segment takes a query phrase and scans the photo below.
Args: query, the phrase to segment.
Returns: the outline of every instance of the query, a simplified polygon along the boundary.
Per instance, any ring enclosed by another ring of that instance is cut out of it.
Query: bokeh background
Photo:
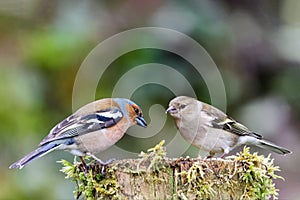
[[[275,181],[281,193],[279,199],[298,199],[300,194],[299,146],[300,140],[300,95],[299,91],[300,79],[300,12],[300,1],[294,0],[281,1],[237,0],[212,1],[208,0],[194,1],[144,1],[138,0],[122,1],[44,1],[2,0],[0,4],[0,158],[0,199],[72,199],[75,184],[65,179],[63,174],[58,170],[62,167],[56,161],[63,158],[72,161],[74,157],[64,152],[54,152],[34,162],[22,170],[9,170],[7,166],[35,148],[40,141],[53,126],[72,112],[72,91],[76,74],[82,62],[93,48],[102,41],[120,32],[134,28],[149,26],[170,28],[188,35],[204,47],[218,67],[225,83],[227,98],[227,112],[239,121],[273,141],[292,150],[293,154],[285,156],[273,155],[275,163],[282,168],[280,174],[286,179]],[[141,49],[123,55],[114,61],[105,72],[97,89],[96,98],[111,97],[114,85],[123,74],[138,65],[149,63],[161,63],[174,68],[188,79],[199,99],[210,103],[210,97],[202,78],[186,60],[172,53],[155,49]],[[118,147],[135,152],[144,151],[158,143],[163,138],[167,143],[175,136],[176,132],[173,121],[168,117],[163,127],[155,136],[147,138],[137,138],[127,135],[117,144]],[[175,96],[168,88],[154,84],[138,88],[131,98],[142,105],[146,120],[150,121],[148,110],[151,105],[159,104],[167,108],[168,101]],[[197,156],[198,152],[193,146],[181,155]],[[255,148],[250,149],[266,155],[270,152]],[[173,45],[181,48],[180,43]],[[119,155],[108,155],[115,158]]]

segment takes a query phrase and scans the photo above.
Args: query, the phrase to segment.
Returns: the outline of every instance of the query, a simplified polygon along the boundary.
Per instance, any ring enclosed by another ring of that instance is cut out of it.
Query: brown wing
[[[262,136],[249,130],[247,127],[239,123],[233,119],[227,116],[225,113],[218,109],[212,106],[210,106],[207,104],[203,104],[204,107],[205,105],[205,109],[203,110],[207,110],[206,114],[210,116],[212,120],[211,125],[212,127],[222,129],[227,131],[241,136],[245,136],[247,135],[252,136],[259,139],[263,138]]]

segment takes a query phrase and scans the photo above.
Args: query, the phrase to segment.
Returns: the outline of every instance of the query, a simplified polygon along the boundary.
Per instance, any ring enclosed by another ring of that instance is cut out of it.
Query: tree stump
[[[252,154],[249,152],[249,148],[245,147],[243,151],[234,156],[227,157],[226,159],[198,159],[185,158],[171,159],[166,157],[166,152],[163,141],[155,147],[148,150],[148,153],[141,152],[139,159],[128,159],[115,161],[105,167],[105,173],[102,175],[102,165],[94,162],[90,163],[87,170],[83,164],[75,162],[72,164],[65,160],[60,161],[64,166],[61,171],[66,174],[66,178],[71,178],[78,185],[74,193],[76,199],[81,196],[85,199],[127,199],[131,200],[150,199],[251,199],[277,199],[278,192],[272,179],[282,178],[274,173],[280,168],[274,165],[270,156],[265,157],[256,153]]]

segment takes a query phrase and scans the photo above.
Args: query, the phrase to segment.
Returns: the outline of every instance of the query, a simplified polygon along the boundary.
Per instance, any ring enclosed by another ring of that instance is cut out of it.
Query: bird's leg
[[[224,152],[220,157],[220,158],[224,158],[227,153]]]
[[[101,174],[104,176],[105,173],[104,173],[106,165],[110,164],[111,163],[115,160],[114,158],[112,159],[106,160],[108,161],[104,162],[100,159],[94,155],[90,153],[87,153],[88,156],[90,156],[95,160],[102,165]]]
[[[224,158],[226,154],[227,155],[229,152],[229,150],[228,149],[224,149],[223,153],[220,157],[220,158]]]
[[[114,159],[109,159],[108,161],[104,162],[100,159],[94,155],[90,153],[87,153],[88,156],[92,156],[91,157],[102,165],[107,165],[114,161],[116,159],[112,158]]]
[[[87,166],[82,156],[79,156],[80,159],[82,163],[85,167]]]
[[[83,165],[85,170],[85,174],[86,174],[89,168],[89,167],[85,162],[82,156],[79,156],[80,159]]]

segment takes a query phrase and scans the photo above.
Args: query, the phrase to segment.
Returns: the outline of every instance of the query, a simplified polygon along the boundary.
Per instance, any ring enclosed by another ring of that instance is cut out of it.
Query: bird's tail
[[[59,147],[60,144],[59,144],[50,143],[46,144],[37,148],[37,149],[28,154],[24,157],[18,161],[9,166],[10,169],[17,168],[21,169],[25,166],[32,161],[45,155],[49,153]]]
[[[280,154],[284,155],[290,153],[291,153],[291,151],[287,149],[277,145],[273,143],[266,140],[262,140],[264,139],[258,141],[260,142],[256,145],[264,149],[266,149],[274,152]]]

